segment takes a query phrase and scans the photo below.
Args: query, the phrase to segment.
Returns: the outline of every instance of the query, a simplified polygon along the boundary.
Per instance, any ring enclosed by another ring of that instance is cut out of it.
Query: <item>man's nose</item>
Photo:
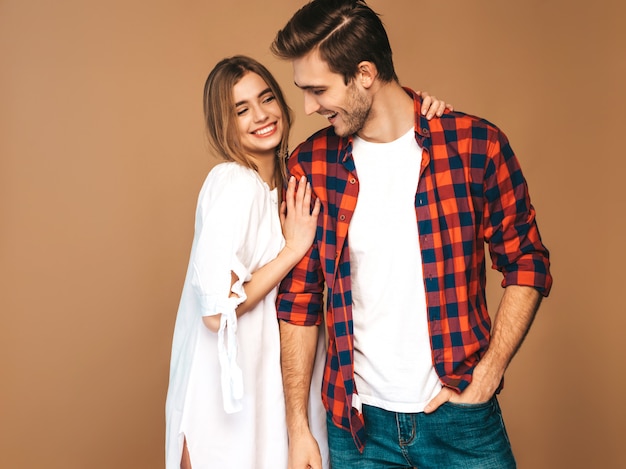
[[[312,93],[305,92],[304,95],[304,109],[306,114],[309,115],[316,112],[320,109],[320,105],[317,101],[316,97],[311,94]]]

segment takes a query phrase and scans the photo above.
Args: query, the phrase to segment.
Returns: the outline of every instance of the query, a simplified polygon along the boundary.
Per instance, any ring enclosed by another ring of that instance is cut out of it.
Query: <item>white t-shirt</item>
[[[441,385],[433,366],[428,327],[422,264],[415,208],[415,201],[421,161],[421,151],[411,130],[397,140],[387,143],[371,143],[357,137],[354,138],[353,155],[359,182],[359,193],[355,211],[349,226],[349,240],[353,305],[355,382],[359,397],[362,403],[397,412],[421,412],[428,401],[440,391]]]
[[[166,469],[179,469],[184,438],[186,438],[193,469],[229,469],[233,468],[286,469],[288,453],[284,398],[280,362],[279,330],[275,304],[277,288],[273,290],[250,311],[237,319],[234,309],[246,298],[244,282],[250,279],[251,274],[276,256],[284,244],[279,218],[277,191],[271,190],[255,171],[233,162],[216,165],[208,175],[199,195],[194,236],[189,264],[175,326],[172,349],[169,386],[166,405]],[[315,365],[309,411],[312,430],[318,441],[327,467],[325,415],[320,392],[325,352],[321,333],[321,345]],[[202,316],[222,314],[220,331],[216,334],[204,326]],[[231,289],[240,296],[229,298],[231,287],[231,270],[241,279]]]

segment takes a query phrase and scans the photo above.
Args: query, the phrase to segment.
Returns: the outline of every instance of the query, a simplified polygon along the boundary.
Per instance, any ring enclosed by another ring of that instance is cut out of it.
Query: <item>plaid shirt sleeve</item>
[[[306,326],[318,325],[322,323],[324,279],[320,261],[318,245],[315,241],[307,254],[302,259],[283,280],[280,285],[277,302],[277,314],[279,319],[286,321],[295,325]],[[292,167],[290,172],[298,178],[304,174],[300,166]],[[318,224],[318,233],[320,229]]]
[[[529,192],[518,161],[504,133],[497,131],[493,142],[489,143],[487,153],[490,157],[487,164],[485,174],[485,196],[486,200],[484,220],[484,238],[488,244],[493,267],[504,274],[502,286],[519,285],[534,287],[547,297],[553,282],[549,272],[549,253],[542,243],[541,238],[536,222],[536,212],[530,201]]]
[[[483,242],[488,245],[493,267],[504,274],[502,286],[521,285],[534,287],[547,297],[553,281],[549,273],[549,252],[542,243],[536,221],[536,212],[530,201],[527,184],[518,161],[505,134],[486,120],[460,113],[448,113],[439,121],[423,122],[430,139],[424,139],[422,143],[429,151],[430,163],[424,174],[426,181],[428,202],[432,206],[437,204],[436,211],[430,210],[427,217],[437,229],[434,235],[442,237],[441,245],[446,256],[451,258],[469,254],[467,250],[457,252],[453,247],[454,230],[459,230],[459,238],[469,246],[473,238],[477,240],[472,247],[475,251],[481,252]],[[480,269],[480,262],[466,264],[466,268]],[[446,243],[452,247],[446,255]]]
[[[277,310],[278,318],[295,325],[306,326],[319,325],[323,320],[324,274],[320,257],[320,240],[323,229],[321,222],[325,208],[325,191],[313,188],[313,196],[321,199],[322,204],[316,236],[311,248],[303,258],[283,280],[279,286],[277,301]],[[313,173],[311,141],[313,141],[313,136],[297,148],[288,160],[288,173],[299,179],[304,174],[313,187],[314,181],[324,176]],[[325,148],[317,149],[325,154]]]

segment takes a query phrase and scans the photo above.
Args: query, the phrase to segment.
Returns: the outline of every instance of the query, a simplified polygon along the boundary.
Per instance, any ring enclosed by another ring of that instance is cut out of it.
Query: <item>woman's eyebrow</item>
[[[265,89],[258,94],[257,98],[259,98],[268,93],[271,93],[271,89],[269,87]],[[239,106],[246,103],[248,101],[244,100],[236,103],[234,104],[237,106]]]

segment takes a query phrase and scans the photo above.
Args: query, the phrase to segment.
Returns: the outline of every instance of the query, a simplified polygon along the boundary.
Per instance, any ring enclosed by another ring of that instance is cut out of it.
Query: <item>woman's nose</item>
[[[267,119],[268,113],[260,106],[253,108],[253,115],[255,122],[261,122]]]

